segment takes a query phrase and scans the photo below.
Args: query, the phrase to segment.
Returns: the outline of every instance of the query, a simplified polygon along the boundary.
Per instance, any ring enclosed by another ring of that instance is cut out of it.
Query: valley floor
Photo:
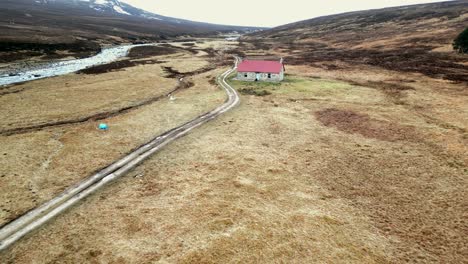
[[[231,81],[233,86],[243,92],[241,105],[165,148],[126,176],[86,200],[0,254],[1,262],[22,263],[39,262],[52,263],[228,263],[385,263],[408,262],[461,263],[467,259],[466,232],[468,141],[468,98],[464,85],[411,73],[396,72],[363,66],[331,70],[298,65],[287,67],[287,79],[281,84],[262,84]],[[98,121],[90,120],[0,136],[0,225],[49,199],[64,189],[157,135],[221,104],[226,96],[212,81],[228,67],[219,62],[233,59],[223,52],[230,43],[206,41],[184,51],[151,57],[154,62],[95,75],[73,74],[10,87],[15,92],[1,95],[1,110],[0,132],[64,119],[73,120],[91,113],[114,112]],[[172,72],[193,72],[186,87],[174,93],[175,101],[166,97],[178,84],[165,67],[171,67]],[[161,95],[158,100],[122,112],[118,110]],[[96,129],[97,122],[110,123],[110,130],[104,133]]]

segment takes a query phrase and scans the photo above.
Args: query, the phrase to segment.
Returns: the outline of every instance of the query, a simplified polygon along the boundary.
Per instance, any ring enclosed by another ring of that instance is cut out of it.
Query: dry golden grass
[[[0,119],[0,130],[11,129],[64,120],[73,120],[82,117],[123,108],[135,102],[141,101],[150,97],[156,97],[167,93],[175,88],[177,81],[173,79],[162,78],[163,73],[160,65],[151,65],[128,68],[123,71],[97,75],[74,74],[53,78],[44,79],[15,86],[10,89],[23,90],[18,93],[7,94],[0,97],[0,104],[4,107],[0,108],[0,115],[4,118]]]
[[[236,41],[227,41],[223,39],[214,40],[208,39],[201,39],[201,41],[197,43],[196,43],[195,47],[201,49],[206,49],[210,48],[216,50],[225,50],[232,49],[237,47],[239,43]]]
[[[402,85],[414,88],[413,90],[402,91],[398,98],[390,97],[386,93],[380,94],[386,97],[386,103],[390,106],[398,104],[392,108],[404,111],[402,115],[396,117],[404,124],[420,126],[426,129],[426,137],[430,139],[431,143],[439,147],[439,151],[450,156],[456,156],[466,167],[468,163],[468,148],[466,142],[468,138],[468,108],[467,99],[468,91],[464,85],[444,80],[429,78],[418,74],[404,73],[363,66],[355,67],[348,65],[343,69],[331,70],[302,66],[288,66],[289,73],[324,78],[332,78],[354,83],[382,83],[381,87],[389,84]],[[383,90],[374,85],[372,89],[377,92]],[[369,98],[378,98],[374,95]]]
[[[56,128],[52,127],[42,131],[9,136],[1,136],[0,185],[0,225],[8,220],[49,199],[67,187],[90,175],[94,171],[103,167],[159,134],[187,121],[219,105],[224,99],[223,92],[208,82],[219,73],[218,69],[192,78],[196,86],[174,93],[176,100],[172,102],[167,98],[131,111],[100,121],[110,124],[110,131],[103,132],[96,129],[98,123],[92,121]],[[156,89],[160,85],[154,80],[161,80],[160,84],[174,85],[175,81],[161,78],[162,73],[154,70],[156,66],[130,68],[130,71],[137,70],[141,73],[142,83],[137,82],[123,90],[118,90],[107,103],[109,108],[121,107],[128,103],[127,98],[137,97],[143,99],[144,91],[141,95],[129,87],[147,91],[147,96],[168,91],[175,87],[163,87]],[[95,77],[97,91],[102,79],[115,77],[121,74],[123,79],[128,79],[127,71],[86,77],[90,84]],[[82,104],[89,106],[91,112],[94,108],[93,103],[100,105],[103,97],[96,91],[91,91],[95,96]],[[65,76],[70,85],[78,87],[84,77]],[[60,118],[80,117],[69,107],[61,114]],[[29,90],[38,100],[46,100],[50,93],[33,93],[34,87]],[[77,97],[69,95],[70,104],[78,104]],[[153,81],[145,80],[146,75],[153,75]],[[44,115],[43,119],[50,120],[48,115]],[[60,82],[54,78],[48,82]],[[116,104],[109,103],[119,98]],[[20,109],[27,109],[24,105]],[[86,114],[83,107],[82,114]],[[151,86],[149,90],[145,85]],[[31,122],[37,121],[31,118]]]
[[[121,179],[85,201],[0,255],[0,259],[11,262],[109,263],[396,263],[406,262],[461,263],[467,259],[466,232],[467,145],[467,93],[461,85],[412,74],[393,72],[371,67],[352,67],[348,65],[344,69],[328,70],[303,66],[287,66],[288,80],[280,85],[249,84],[233,82],[237,89],[248,88],[269,90],[271,96],[243,96],[239,107],[172,144]],[[123,131],[118,139],[111,134],[102,134],[87,126],[74,127],[59,140],[77,148],[68,157],[54,158],[47,168],[56,167],[57,172],[65,172],[65,164],[76,161],[76,153],[83,153],[81,164],[98,167],[96,159],[110,149],[102,149],[107,143],[124,142],[123,146],[115,145],[105,158],[110,160],[118,156],[118,150],[133,144],[147,134],[136,130],[157,132],[157,122],[164,122],[163,128],[176,125],[175,115],[188,119],[194,109],[201,110],[220,103],[225,95],[207,83],[214,72],[194,79],[196,86],[180,93],[175,102],[165,101],[107,121]],[[46,131],[36,137],[11,143],[8,148],[20,154],[25,152],[29,144],[48,140],[54,131]],[[40,152],[36,151],[30,159],[52,155],[60,143],[52,141]],[[390,93],[384,88],[404,85],[414,89]],[[395,128],[405,136],[388,138],[386,133]],[[8,164],[12,164],[20,155],[15,155]],[[29,164],[25,158],[21,164]]]
[[[9,256],[16,261],[28,261],[34,258],[49,261],[73,262],[84,259],[88,261],[107,262],[231,263],[282,262],[309,263],[333,262],[342,263],[384,263],[392,248],[382,235],[370,225],[368,219],[359,214],[343,200],[332,195],[314,181],[315,172],[309,167],[321,165],[310,157],[327,152],[313,146],[325,145],[316,139],[323,129],[315,122],[306,109],[295,110],[286,105],[276,108],[268,101],[254,97],[244,97],[241,106],[233,112],[202,128],[167,148],[123,179],[87,201],[43,230],[39,236],[47,236],[57,242],[52,245],[36,237],[14,248]],[[31,242],[54,247],[46,254],[35,250],[23,255]],[[97,219],[85,215],[87,210]]]
[[[166,67],[170,67],[175,70],[182,73],[192,72],[200,69],[205,68],[211,65],[211,63],[202,58],[193,58],[193,54],[192,56],[187,55],[187,56],[170,60],[169,62],[161,64],[161,65]]]

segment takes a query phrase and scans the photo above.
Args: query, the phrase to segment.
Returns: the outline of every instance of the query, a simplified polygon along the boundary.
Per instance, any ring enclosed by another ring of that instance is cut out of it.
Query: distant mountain
[[[148,19],[152,19],[159,20],[176,23],[183,23],[185,20],[168,17],[163,16],[146,11],[132,6],[126,3],[122,2],[118,0],[35,0],[33,4],[54,8],[55,5],[66,5],[70,6],[74,9],[81,9],[83,10],[90,9],[91,12],[96,11],[104,15],[124,15],[143,18]]]
[[[259,28],[249,27],[219,25],[192,21],[162,16],[132,6],[117,0],[0,0],[0,42],[57,43],[70,43],[79,40],[88,40],[101,43],[140,42],[151,41],[170,38],[178,36],[204,36],[232,32],[247,32],[257,30]]]

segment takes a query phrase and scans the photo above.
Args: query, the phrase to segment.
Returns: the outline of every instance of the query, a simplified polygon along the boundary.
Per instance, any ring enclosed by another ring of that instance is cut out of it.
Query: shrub
[[[453,43],[453,48],[460,53],[468,53],[468,28],[467,28],[462,32],[460,33]]]
[[[264,96],[272,94],[271,93],[271,92],[264,90],[258,90],[251,88],[243,88],[238,91],[242,94],[247,95]]]

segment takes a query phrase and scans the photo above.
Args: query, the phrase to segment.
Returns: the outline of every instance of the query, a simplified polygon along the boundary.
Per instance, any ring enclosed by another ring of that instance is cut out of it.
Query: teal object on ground
[[[99,125],[99,129],[102,130],[108,130],[108,128],[109,128],[107,124],[103,123],[102,123],[100,124]]]

